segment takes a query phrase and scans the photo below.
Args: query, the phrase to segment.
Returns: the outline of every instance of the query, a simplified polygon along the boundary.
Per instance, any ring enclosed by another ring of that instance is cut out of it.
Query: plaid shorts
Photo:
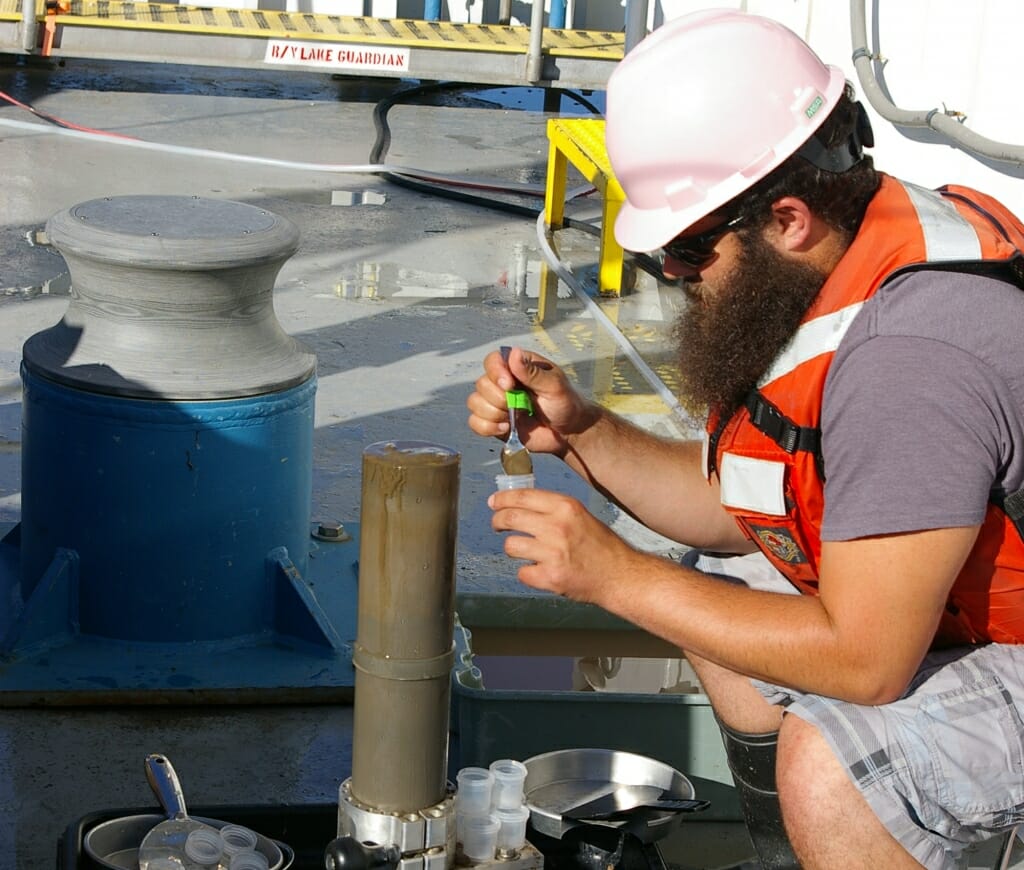
[[[862,706],[753,681],[766,700],[811,723],[824,736],[852,780],[889,832],[926,868],[953,868],[964,848],[1008,830],[1024,820],[1024,646],[993,644],[939,651],[928,655],[902,699],[880,706]],[[796,590],[759,555],[721,559],[704,555],[692,561],[695,567],[767,591],[791,593]]]

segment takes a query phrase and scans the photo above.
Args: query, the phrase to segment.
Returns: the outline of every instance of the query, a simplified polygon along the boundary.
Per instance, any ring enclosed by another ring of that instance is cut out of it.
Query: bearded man
[[[583,397],[552,362],[520,350],[489,354],[468,404],[473,432],[503,438],[508,432],[505,392],[517,382],[531,392],[536,411],[518,433],[531,451],[553,453],[646,526],[692,548],[681,564],[633,549],[568,496],[538,489],[492,494],[493,518],[524,584],[600,606],[677,645],[693,664],[717,714],[752,840],[764,868],[955,868],[965,848],[1024,822],[1024,361],[1023,224],[993,197],[959,186],[930,191],[879,172],[862,150],[873,145],[869,124],[839,69],[824,64],[799,37],[774,21],[731,10],[706,10],[668,22],[629,53],[609,80],[607,150],[626,197],[614,231],[628,251],[663,250],[665,275],[680,282],[692,302],[677,327],[684,402],[707,413],[706,438],[694,442],[656,438]]]

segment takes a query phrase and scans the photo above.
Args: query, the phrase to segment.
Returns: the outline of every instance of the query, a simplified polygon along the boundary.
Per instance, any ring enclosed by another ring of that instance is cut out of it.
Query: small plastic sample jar
[[[526,843],[526,833],[527,825],[530,815],[530,810],[525,804],[514,808],[508,809],[497,808],[493,812],[500,824],[496,848],[497,857],[515,857]]]
[[[524,788],[527,771],[526,767],[522,762],[511,759],[500,759],[492,762],[489,767],[494,776],[494,785],[491,804],[493,809],[514,809],[522,805],[524,801]]]
[[[463,819],[463,834],[462,843],[464,856],[472,861],[489,861],[495,858],[497,848],[497,844],[501,823],[494,814],[468,816]]]
[[[253,850],[246,850],[237,852],[231,856],[230,862],[228,866],[230,870],[268,870],[269,864],[267,857],[260,852]]]
[[[201,867],[217,867],[224,852],[225,843],[220,831],[203,828],[191,831],[188,835],[184,845],[184,853],[190,861]]]
[[[535,484],[535,474],[529,474],[513,475],[505,474],[499,474],[495,476],[495,482],[497,490],[505,490],[534,488]]]
[[[256,849],[258,838],[255,832],[241,825],[228,824],[219,829],[224,845],[224,853],[229,857],[240,852],[250,852]]]
[[[490,770],[480,767],[467,767],[458,771],[456,778],[457,788],[455,800],[456,812],[465,816],[478,815],[485,815],[490,812],[495,775]]]

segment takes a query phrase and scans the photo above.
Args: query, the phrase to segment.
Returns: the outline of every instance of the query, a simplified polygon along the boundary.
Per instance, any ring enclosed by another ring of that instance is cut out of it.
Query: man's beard
[[[738,408],[794,334],[802,318],[822,287],[827,276],[814,267],[794,262],[783,257],[756,232],[740,234],[741,249],[735,267],[717,287],[702,281],[684,282],[684,288],[692,300],[674,324],[673,334],[678,350],[681,401],[686,408],[697,415],[712,411],[726,418]]]

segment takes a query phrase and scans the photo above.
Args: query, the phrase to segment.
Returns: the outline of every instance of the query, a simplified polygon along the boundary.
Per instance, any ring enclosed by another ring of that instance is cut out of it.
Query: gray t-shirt
[[[1024,486],[1024,291],[1012,285],[972,275],[937,272],[915,272],[895,279],[876,293],[855,319],[837,351],[826,382],[822,416],[822,432],[826,477],[822,539],[835,541],[916,530],[974,525],[983,520],[990,491],[1014,492]]]

